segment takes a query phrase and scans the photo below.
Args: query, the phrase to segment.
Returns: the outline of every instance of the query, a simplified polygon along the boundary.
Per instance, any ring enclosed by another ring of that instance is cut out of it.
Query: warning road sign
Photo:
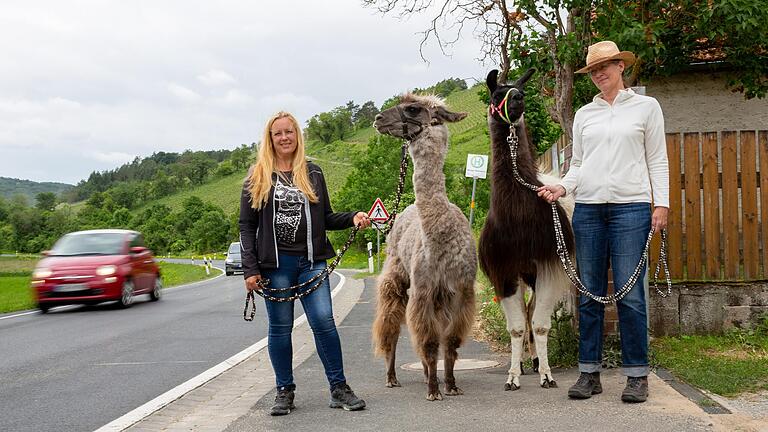
[[[368,213],[369,219],[375,222],[383,222],[388,220],[389,215],[381,199],[377,197],[373,205]]]

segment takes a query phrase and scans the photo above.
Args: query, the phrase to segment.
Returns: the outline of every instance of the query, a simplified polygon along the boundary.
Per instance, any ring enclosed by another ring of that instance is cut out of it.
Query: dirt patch
[[[734,348],[725,351],[721,351],[713,349],[706,350],[705,355],[712,357],[723,357],[736,360],[768,359],[768,351],[764,350],[756,350],[738,349]]]

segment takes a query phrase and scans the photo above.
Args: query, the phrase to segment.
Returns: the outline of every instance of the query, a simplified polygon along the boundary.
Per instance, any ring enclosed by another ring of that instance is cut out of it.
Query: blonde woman
[[[293,286],[308,280],[326,268],[326,260],[334,256],[334,250],[326,235],[326,230],[337,230],[359,225],[364,228],[371,225],[365,212],[332,212],[323,172],[318,166],[306,161],[304,142],[299,124],[293,115],[281,111],[270,118],[266,125],[256,163],[251,168],[242,191],[239,224],[243,266],[246,289],[251,291],[260,289],[258,283],[262,277],[270,280],[270,286],[277,288]],[[363,409],[366,403],[356,396],[347,384],[344,373],[341,346],[333,315],[329,284],[326,280],[321,287],[300,300],[314,335],[316,346],[331,388],[330,406],[351,411]],[[269,323],[268,347],[270,358],[276,377],[277,393],[270,415],[285,415],[295,408],[291,334],[294,317],[294,301],[276,302],[265,300]],[[279,292],[271,295],[278,297],[294,294],[290,292]]]

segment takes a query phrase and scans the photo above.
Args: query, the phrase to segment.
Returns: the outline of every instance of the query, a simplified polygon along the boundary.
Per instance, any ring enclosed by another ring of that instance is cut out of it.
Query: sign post
[[[469,219],[470,227],[472,226],[475,203],[476,184],[478,178],[485,179],[487,175],[488,155],[467,154],[467,160],[465,176],[473,178],[473,183],[470,208],[470,214]]]
[[[380,223],[384,223],[389,219],[389,215],[380,198],[378,196],[368,213],[369,219],[378,227]],[[381,270],[380,245],[380,231],[381,230],[377,229],[377,246],[376,250],[377,258],[377,267],[379,271]],[[372,266],[372,259],[371,261],[371,268]]]

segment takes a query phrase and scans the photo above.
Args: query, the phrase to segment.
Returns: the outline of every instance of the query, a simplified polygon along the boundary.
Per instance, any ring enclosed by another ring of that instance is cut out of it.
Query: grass
[[[31,256],[29,257],[0,257],[0,313],[5,313],[23,310],[35,309],[36,305],[32,289],[30,285],[31,273],[39,257]],[[165,288],[203,280],[217,275],[219,271],[213,270],[210,275],[206,275],[204,267],[196,265],[159,262]]]
[[[31,274],[23,276],[10,276],[5,273],[0,273],[0,313],[10,312],[35,308],[35,303],[32,291],[30,285]]]
[[[665,337],[654,340],[652,346],[654,362],[670,371],[677,377],[696,387],[724,396],[732,396],[744,392],[768,390],[768,315],[765,315],[759,325],[750,330],[736,329],[727,332],[723,335]]]
[[[159,262],[160,270],[162,275],[164,287],[170,287],[207,279],[215,276],[220,273],[216,270],[212,270],[209,275],[206,274],[205,267],[198,265],[184,264],[163,262]]]

